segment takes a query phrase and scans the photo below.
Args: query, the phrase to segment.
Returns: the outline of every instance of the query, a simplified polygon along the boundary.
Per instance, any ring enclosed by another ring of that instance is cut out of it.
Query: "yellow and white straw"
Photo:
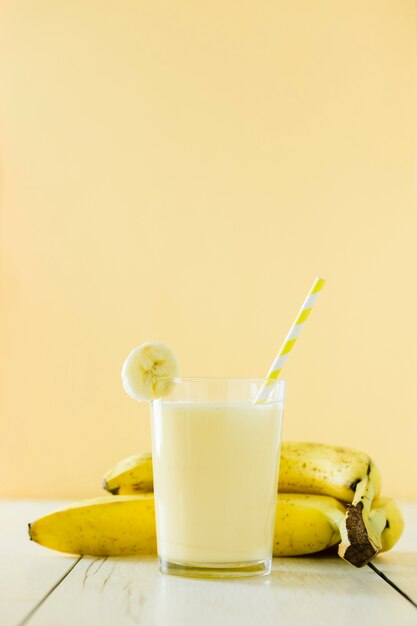
[[[267,375],[267,380],[258,393],[255,399],[255,403],[260,403],[265,402],[268,397],[270,390],[270,386],[276,381],[280,374],[284,364],[294,346],[295,343],[319,295],[325,284],[324,278],[317,277],[314,282],[304,301],[302,306],[295,319],[270,369]]]

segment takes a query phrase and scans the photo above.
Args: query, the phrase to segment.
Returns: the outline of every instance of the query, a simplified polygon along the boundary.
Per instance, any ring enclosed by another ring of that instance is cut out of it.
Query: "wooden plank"
[[[417,606],[417,503],[405,502],[401,502],[399,505],[404,517],[405,523],[404,533],[398,543],[392,551],[379,555],[374,559],[373,564],[377,570],[381,572],[410,598]]]
[[[336,622],[341,626],[366,617],[367,624],[390,625],[394,619],[403,626],[417,625],[417,614],[413,606],[369,568],[357,570],[335,557],[325,555],[315,558],[275,559],[272,576],[262,579],[231,581],[206,581],[166,577],[158,574],[156,558],[134,559],[102,559],[84,558],[68,575],[51,594],[47,594],[77,561],[73,558],[49,551],[27,540],[27,522],[64,504],[60,502],[0,502],[0,623],[4,626],[14,626],[43,598],[47,597],[27,622],[31,626],[80,626],[98,623],[104,626],[141,623],[148,625],[186,626],[197,623],[202,626],[211,624],[248,626],[261,619],[265,626],[281,623],[292,626],[303,620],[311,626]],[[406,524],[404,535],[394,550],[377,558],[374,564],[411,597],[415,597],[417,541],[417,504],[402,504]]]
[[[104,626],[135,624],[161,626],[254,626],[252,624],[298,626],[303,622],[311,626],[321,626],[337,622],[338,626],[351,626],[353,622],[363,623],[365,617],[367,625],[392,626],[392,622],[407,626],[416,626],[417,616],[416,609],[369,568],[356,569],[335,556],[327,555],[316,558],[274,559],[272,576],[260,579],[225,581],[207,581],[163,576],[158,573],[156,558],[151,557],[138,559],[130,558],[120,559],[84,558],[40,608],[29,622],[29,626],[90,626],[95,623]]]
[[[16,625],[48,592],[52,587],[69,569],[75,563],[76,558],[58,554],[45,549],[29,540],[27,529],[28,522],[60,506],[62,502],[34,501],[11,501],[1,500],[0,505],[0,622],[3,626]]]

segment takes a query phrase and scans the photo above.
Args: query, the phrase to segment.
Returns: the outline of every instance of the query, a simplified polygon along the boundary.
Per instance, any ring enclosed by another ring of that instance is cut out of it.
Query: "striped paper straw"
[[[295,343],[319,295],[325,284],[325,279],[317,277],[314,282],[283,343],[267,375],[267,380],[258,393],[255,399],[255,403],[260,403],[265,402],[268,397],[270,390],[270,386],[276,381],[280,374],[284,364],[294,346]]]

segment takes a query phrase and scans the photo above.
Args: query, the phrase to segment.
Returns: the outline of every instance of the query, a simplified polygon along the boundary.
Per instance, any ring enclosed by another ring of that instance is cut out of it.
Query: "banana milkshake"
[[[282,413],[282,402],[252,404],[248,402],[192,402],[155,400],[152,409],[154,482],[155,486],[158,551],[161,561],[212,566],[225,566],[238,563],[247,565],[271,559],[277,491],[279,453]]]

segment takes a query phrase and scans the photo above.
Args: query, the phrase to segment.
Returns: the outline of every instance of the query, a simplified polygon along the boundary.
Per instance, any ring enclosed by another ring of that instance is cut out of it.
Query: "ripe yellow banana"
[[[400,510],[393,499],[383,497],[379,497],[374,500],[371,509],[370,518],[376,530],[381,533],[382,552],[390,550],[396,543],[401,536],[404,528],[404,521]]]
[[[31,539],[49,548],[68,553],[84,555],[107,556],[147,555],[156,553],[156,543],[154,501],[152,493],[133,496],[107,496],[79,502],[40,518],[28,526]],[[339,527],[344,521],[345,507],[332,497],[296,494],[280,494],[278,498],[273,552],[274,556],[291,556],[314,553],[336,544],[340,539]],[[385,498],[374,502],[371,514],[377,518],[382,535],[382,550],[389,550],[400,537],[403,526],[401,514],[393,501]]]
[[[361,451],[350,448],[317,443],[291,442],[283,442],[281,448],[281,459],[279,481],[279,491],[284,492],[311,493],[332,496],[344,502],[350,503],[354,498],[358,484],[370,474],[371,464],[373,468],[372,481],[375,497],[381,492],[381,480],[379,472],[368,455]]]
[[[145,453],[133,455],[124,459],[113,468],[106,473],[103,478],[103,487],[108,491],[114,495],[130,495],[153,492],[153,479],[152,456],[150,451]]]
[[[315,553],[337,544],[340,540],[339,525],[343,523],[346,508],[337,500],[328,496],[301,494],[278,494],[273,549],[273,556],[277,557],[284,556],[297,556]]]
[[[121,496],[116,498],[107,496],[76,502],[65,508],[42,517],[29,526],[29,534],[31,539],[49,548],[63,552],[84,555],[120,556],[152,554],[156,552],[156,531],[153,493],[139,496]]]
[[[278,489],[280,493],[306,493],[331,496],[345,502],[352,502],[358,484],[367,477],[372,462],[367,454],[353,449],[316,443],[290,442],[283,442],[281,448],[279,483]],[[103,485],[110,493],[122,495],[130,495],[146,492],[153,491],[152,459],[150,453],[129,456],[121,461],[104,475]],[[373,464],[372,481],[375,497],[379,495],[381,486],[380,474]]]

